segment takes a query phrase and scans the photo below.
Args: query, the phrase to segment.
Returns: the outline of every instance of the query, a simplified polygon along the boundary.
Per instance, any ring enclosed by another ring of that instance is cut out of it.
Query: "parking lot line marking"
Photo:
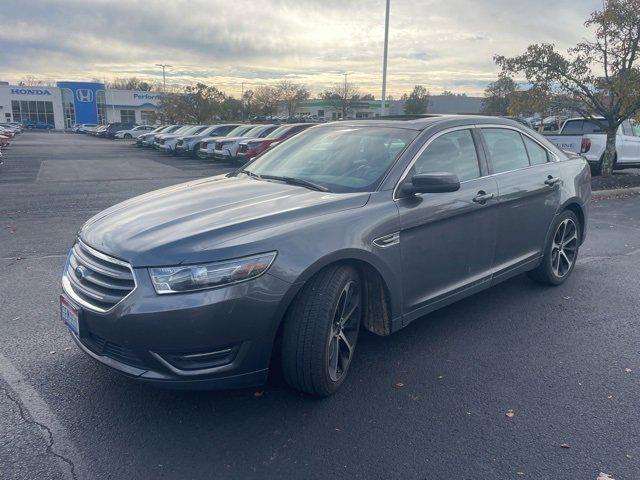
[[[65,429],[43,399],[10,361],[10,360],[0,353],[0,377],[6,384],[15,397],[6,392],[9,398],[16,403],[21,413],[27,412],[32,422],[37,425],[51,453],[56,459],[65,480],[75,480],[85,478],[90,478],[77,449]],[[26,422],[30,420],[23,416]]]

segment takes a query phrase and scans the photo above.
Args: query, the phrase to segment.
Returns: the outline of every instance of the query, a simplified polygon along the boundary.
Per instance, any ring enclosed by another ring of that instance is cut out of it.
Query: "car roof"
[[[475,115],[407,115],[403,116],[391,116],[373,119],[351,120],[347,120],[323,124],[320,126],[372,126],[391,127],[409,129],[421,131],[435,126],[444,125],[454,126],[459,125],[488,124],[497,124],[501,125],[523,127],[519,122],[502,117]]]

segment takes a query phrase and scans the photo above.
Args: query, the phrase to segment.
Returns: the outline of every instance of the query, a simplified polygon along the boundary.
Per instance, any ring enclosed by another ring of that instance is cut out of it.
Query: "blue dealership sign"
[[[62,89],[68,89],[73,96],[76,120],[76,123],[98,123],[98,113],[97,106],[98,92],[105,92],[105,85],[101,83],[77,82],[58,82],[57,86]]]

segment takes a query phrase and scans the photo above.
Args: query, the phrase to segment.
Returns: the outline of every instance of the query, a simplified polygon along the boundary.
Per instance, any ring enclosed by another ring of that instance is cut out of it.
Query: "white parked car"
[[[161,134],[157,136],[154,142],[154,148],[163,152],[175,154],[176,152],[176,145],[179,138],[183,136],[191,135],[195,135],[209,127],[206,125],[189,125],[177,130],[172,133]]]
[[[212,125],[197,134],[187,135],[178,137],[175,149],[175,153],[179,155],[186,154],[196,156],[199,145],[202,140],[208,137],[221,137],[226,135],[236,128],[240,126],[239,124],[221,124],[217,125]]]
[[[580,154],[587,160],[592,167],[599,167],[606,149],[606,134],[597,122],[581,118],[573,118],[565,121],[558,135],[546,136],[549,140],[562,150]],[[618,129],[616,140],[616,157],[614,168],[620,169],[640,167],[640,138],[630,121],[625,121]],[[598,120],[605,122],[603,118]]]
[[[241,136],[235,137],[225,137],[215,142],[213,154],[213,159],[224,161],[236,160],[240,142],[245,140],[257,138],[265,138],[279,126],[271,123],[271,125],[259,125],[248,131]]]
[[[115,133],[115,138],[122,139],[129,139],[138,138],[140,135],[151,132],[157,128],[157,126],[149,125],[140,125],[128,130],[122,130]]]
[[[228,133],[228,135],[207,137],[201,140],[197,148],[197,157],[203,159],[213,157],[216,141],[222,138],[229,138],[242,137],[246,133],[256,127],[257,125],[250,124],[248,125],[242,125],[237,127]]]

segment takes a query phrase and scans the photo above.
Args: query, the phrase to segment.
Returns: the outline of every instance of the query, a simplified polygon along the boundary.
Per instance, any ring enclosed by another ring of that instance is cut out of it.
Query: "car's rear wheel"
[[[196,153],[197,158],[203,160],[207,159],[207,155],[199,150]]]
[[[340,386],[346,377],[356,347],[362,314],[362,290],[359,275],[352,267],[340,265],[327,268],[319,273],[308,282],[294,301],[286,317],[283,331],[281,356],[284,379],[292,387],[312,395],[325,396],[333,394]]]
[[[128,134],[124,134],[124,139],[132,139],[132,135],[127,133]]]
[[[556,219],[554,223],[551,236],[545,248],[544,256],[541,263],[536,269],[529,272],[529,276],[536,281],[550,285],[560,285],[569,277],[575,266],[578,256],[579,249],[581,241],[581,228],[580,223],[576,215],[572,211],[568,210],[560,214]]]

